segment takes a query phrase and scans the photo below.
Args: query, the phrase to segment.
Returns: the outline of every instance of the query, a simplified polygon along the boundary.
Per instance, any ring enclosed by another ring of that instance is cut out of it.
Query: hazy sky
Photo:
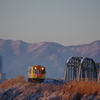
[[[36,43],[45,41],[48,42],[56,42],[66,46],[71,45],[75,45],[93,42],[93,41],[98,40],[100,40],[100,0],[0,0],[0,38],[3,39],[22,40],[29,43]]]

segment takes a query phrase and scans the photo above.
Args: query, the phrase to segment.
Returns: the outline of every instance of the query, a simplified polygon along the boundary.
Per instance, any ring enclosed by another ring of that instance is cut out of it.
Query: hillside
[[[47,78],[61,78],[63,77],[64,67],[67,59],[72,56],[86,56],[92,58],[97,62],[100,62],[100,39],[99,41],[95,41],[89,44],[78,45],[74,46],[64,46],[57,43],[52,42],[48,42],[32,43],[28,43],[18,40],[15,41],[11,40],[6,40],[0,39],[0,54],[3,58],[3,73],[4,71],[7,75],[7,78],[13,78],[17,76],[18,75],[24,75],[26,79],[27,77],[27,70],[28,66],[35,65],[41,65],[46,67],[47,71]]]
[[[6,80],[3,84],[0,85],[0,100],[100,100],[100,84],[96,82],[87,82],[89,81],[84,82],[80,81],[82,82],[71,81],[73,82],[66,83],[62,85],[49,84],[43,83],[30,83],[25,81],[23,76],[19,76],[14,79],[10,79]]]

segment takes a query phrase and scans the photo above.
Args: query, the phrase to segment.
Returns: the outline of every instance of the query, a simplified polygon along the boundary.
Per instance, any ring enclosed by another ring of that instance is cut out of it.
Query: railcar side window
[[[29,68],[28,73],[31,73],[31,69],[30,70]]]

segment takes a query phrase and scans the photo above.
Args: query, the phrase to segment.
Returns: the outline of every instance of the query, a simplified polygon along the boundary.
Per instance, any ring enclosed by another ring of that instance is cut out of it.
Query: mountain
[[[28,66],[37,65],[41,65],[46,67],[46,74],[47,78],[62,78],[63,76],[65,64],[67,59],[72,56],[84,56],[89,57],[94,59],[94,61],[99,62],[100,62],[100,40],[96,41],[93,42],[89,44],[85,44],[73,46],[64,46],[57,43],[52,42],[48,42],[32,43],[27,43],[20,40],[12,41],[14,40],[6,40],[0,39],[0,54],[3,58],[3,72],[6,73],[7,77],[8,78],[12,78],[17,76],[18,75],[24,75],[26,79],[27,77],[27,70]]]

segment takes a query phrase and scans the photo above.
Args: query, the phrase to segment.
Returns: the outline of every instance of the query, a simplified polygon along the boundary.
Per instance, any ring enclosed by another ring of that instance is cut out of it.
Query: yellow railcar
[[[43,82],[45,78],[46,74],[46,68],[42,66],[38,65],[35,65],[28,67],[28,81],[31,82]]]

